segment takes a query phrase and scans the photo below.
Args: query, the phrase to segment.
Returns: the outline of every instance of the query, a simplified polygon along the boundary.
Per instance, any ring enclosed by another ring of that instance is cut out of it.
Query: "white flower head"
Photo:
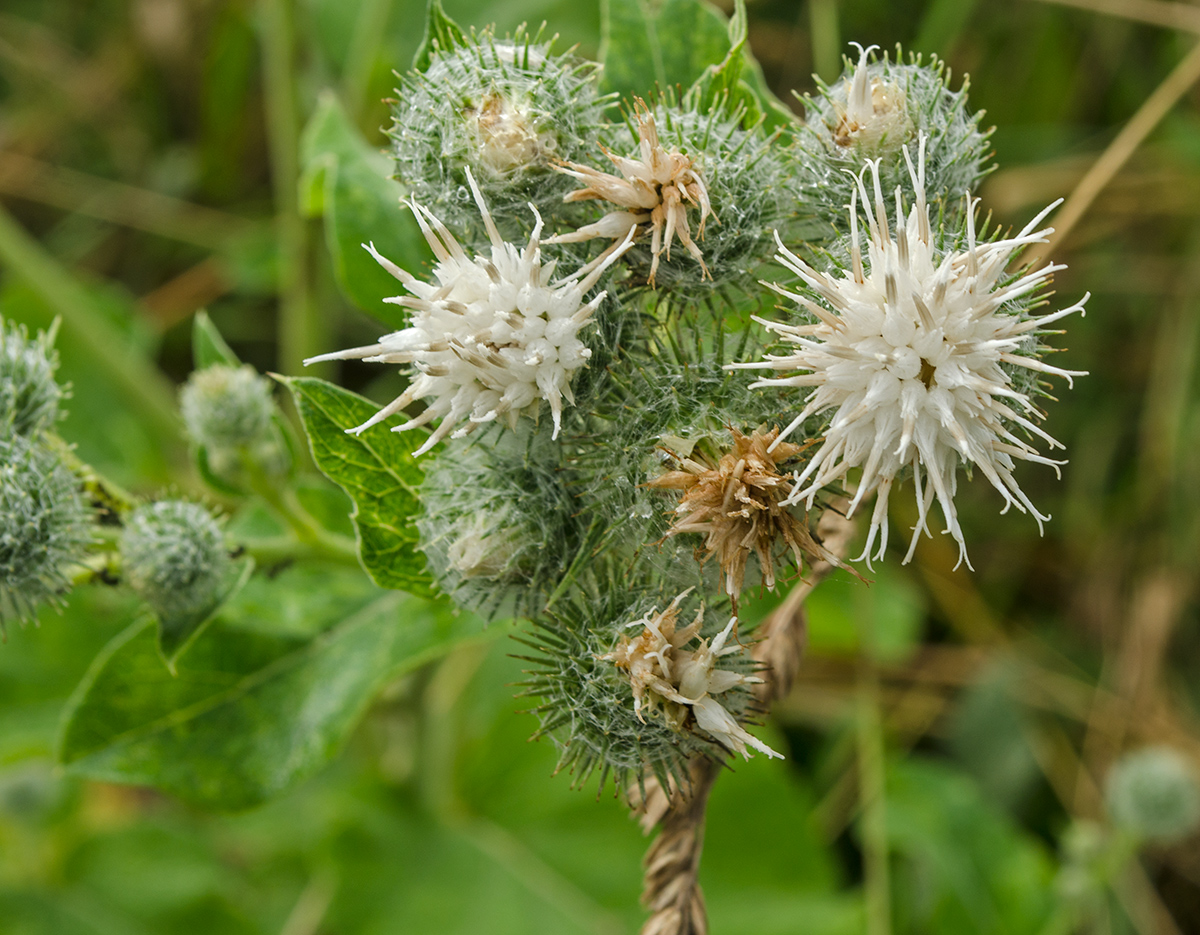
[[[564,401],[574,404],[570,385],[573,374],[587,364],[592,352],[578,336],[607,294],[602,291],[585,304],[582,298],[632,243],[632,232],[615,252],[563,279],[552,281],[555,262],[541,263],[542,218],[531,204],[536,223],[524,250],[502,240],[469,169],[467,176],[491,243],[490,254],[469,255],[434,214],[413,200],[408,203],[436,257],[435,283],[420,281],[379,254],[371,244],[363,247],[411,293],[384,300],[412,310],[410,326],[382,337],[377,344],[316,356],[304,362],[347,359],[414,366],[415,378],[406,391],[361,425],[347,431],[357,434],[400,411],[417,399],[431,400],[424,412],[392,430],[400,432],[440,419],[440,424],[415,453],[423,454],[448,435],[460,438],[482,425],[502,418],[513,429],[522,412],[536,419],[543,399],[549,403],[557,438]]]
[[[728,749],[749,759],[748,745],[771,757],[783,757],[747,732],[715,697],[737,686],[759,683],[762,679],[717,667],[721,658],[741,651],[741,645],[725,646],[737,623],[735,616],[711,642],[702,638],[693,650],[683,648],[699,637],[704,611],[702,606],[692,623],[677,630],[679,605],[692,589],[680,593],[661,614],[654,607],[641,618],[628,624],[629,628],[643,627],[642,632],[632,639],[622,634],[615,649],[597,658],[613,663],[628,673],[634,697],[634,709],[638,719],[644,721],[642,710],[661,704],[667,721],[675,730],[683,730],[690,714],[694,716],[696,725]]]
[[[819,272],[779,244],[778,261],[800,277],[819,302],[767,283],[813,315],[812,324],[795,325],[758,320],[796,348],[791,353],[730,367],[795,371],[795,375],[757,381],[752,387],[814,387],[802,411],[780,435],[778,443],[814,415],[832,412],[823,443],[797,477],[789,502],[806,501],[810,509],[819,490],[845,478],[850,469],[862,469],[849,510],[850,515],[870,492],[878,494],[863,555],[868,559],[878,536],[877,558],[884,554],[888,536],[887,499],[897,475],[906,467],[913,469],[918,518],[905,562],[911,559],[934,498],[939,502],[948,531],[960,547],[960,563],[968,558],[954,503],[959,461],[982,473],[1012,507],[1046,521],[1012,477],[1016,459],[1057,466],[1061,464],[1042,455],[1014,431],[1041,438],[1053,449],[1063,446],[1034,423],[1042,416],[1028,393],[1013,384],[1020,371],[1071,378],[1082,373],[1052,367],[1034,357],[1044,327],[1083,308],[1088,296],[1075,305],[1037,318],[1029,314],[1030,298],[1062,267],[1051,264],[1015,276],[1004,271],[1009,258],[1027,245],[1044,242],[1051,229],[1035,229],[1057,203],[1045,209],[1015,236],[977,243],[974,221],[975,201],[968,196],[965,239],[943,248],[931,230],[924,186],[924,139],[922,135],[916,169],[904,150],[917,201],[905,218],[898,189],[894,232],[889,228],[876,162],[866,162],[874,178],[873,209],[864,212],[870,233],[866,258],[861,252],[858,229],[858,199],[870,204],[862,170],[850,206],[851,268],[838,275]]]

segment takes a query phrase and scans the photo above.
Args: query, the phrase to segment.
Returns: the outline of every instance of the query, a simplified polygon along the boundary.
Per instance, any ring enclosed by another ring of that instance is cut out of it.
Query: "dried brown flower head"
[[[703,619],[703,606],[692,622],[682,629],[677,629],[680,602],[691,592],[690,588],[681,594],[661,613],[655,608],[628,626],[643,626],[642,632],[633,639],[622,634],[614,650],[597,658],[613,663],[627,672],[633,692],[635,714],[644,721],[642,709],[653,710],[661,703],[665,720],[675,731],[684,730],[694,715],[694,725],[730,750],[749,758],[748,745],[770,756],[781,756],[742,728],[715,696],[737,686],[761,683],[760,678],[717,667],[720,658],[741,651],[741,645],[725,646],[738,621],[735,616],[711,642],[702,638],[696,648],[689,650],[683,648],[699,635]]]
[[[554,168],[583,182],[585,187],[567,195],[565,201],[601,200],[620,206],[623,210],[611,212],[596,222],[544,242],[551,243],[580,242],[599,237],[614,239],[614,247],[633,230],[638,236],[650,231],[652,260],[648,281],[653,286],[662,253],[669,260],[672,241],[676,236],[701,266],[704,276],[711,277],[700,249],[693,238],[688,217],[688,206],[698,209],[700,214],[696,236],[702,239],[706,221],[710,216],[719,223],[710,203],[706,184],[699,169],[690,157],[678,151],[669,151],[660,143],[653,113],[639,97],[635,104],[640,144],[640,158],[626,158],[603,150],[621,175],[608,174],[579,163],[563,162]]]
[[[776,584],[775,559],[776,545],[782,541],[800,567],[804,556],[838,563],[811,535],[806,520],[797,518],[783,502],[792,490],[790,475],[779,473],[778,464],[799,454],[804,446],[783,442],[772,445],[780,434],[777,427],[765,432],[742,433],[731,427],[734,445],[715,465],[701,455],[699,461],[688,458],[679,459],[680,470],[673,470],[647,483],[647,487],[685,491],[674,512],[678,516],[668,534],[699,533],[705,536],[704,552],[716,556],[723,573],[722,587],[736,601],[743,587],[746,564],[751,552],[757,554],[765,586],[772,590]]]

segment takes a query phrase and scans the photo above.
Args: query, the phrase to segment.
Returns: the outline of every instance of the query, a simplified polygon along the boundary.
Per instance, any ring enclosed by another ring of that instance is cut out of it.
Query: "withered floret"
[[[660,143],[654,115],[640,98],[636,100],[636,116],[638,121],[640,158],[626,158],[603,150],[621,175],[609,174],[579,163],[562,162],[554,168],[582,182],[586,187],[567,194],[564,200],[569,202],[589,200],[606,201],[625,209],[608,213],[597,222],[584,226],[573,232],[548,239],[547,243],[581,242],[595,238],[612,238],[615,247],[633,231],[639,236],[650,230],[652,262],[647,280],[653,287],[661,255],[670,260],[670,248],[675,235],[702,268],[704,277],[712,278],[700,249],[693,238],[688,217],[688,206],[698,209],[700,215],[696,235],[702,238],[706,221],[710,216],[719,221],[712,209],[706,184],[699,168],[690,157],[679,151],[669,151]]]
[[[778,543],[782,543],[800,568],[804,558],[836,561],[812,536],[804,519],[798,518],[783,503],[792,491],[790,475],[780,473],[777,466],[802,452],[803,446],[785,442],[774,444],[780,432],[777,427],[765,432],[752,432],[749,436],[732,427],[733,447],[714,464],[705,457],[679,459],[679,468],[648,482],[648,488],[681,490],[684,494],[674,511],[677,517],[667,535],[698,533],[704,536],[704,557],[715,556],[722,570],[722,587],[735,601],[742,591],[748,558],[752,552],[758,556],[764,585],[771,590],[776,584],[775,562]]]
[[[740,651],[741,645],[725,646],[736,626],[737,618],[731,618],[725,629],[710,641],[702,638],[693,650],[683,648],[699,636],[704,612],[702,606],[692,623],[677,630],[680,603],[691,592],[688,588],[660,613],[653,608],[643,617],[631,623],[630,627],[643,626],[642,632],[634,638],[622,635],[613,651],[598,657],[625,671],[630,679],[636,716],[644,722],[643,709],[652,710],[661,703],[666,722],[676,731],[688,729],[693,715],[695,726],[730,750],[749,758],[748,745],[772,757],[782,757],[745,730],[715,697],[737,686],[760,683],[763,679],[718,667],[721,658]]]

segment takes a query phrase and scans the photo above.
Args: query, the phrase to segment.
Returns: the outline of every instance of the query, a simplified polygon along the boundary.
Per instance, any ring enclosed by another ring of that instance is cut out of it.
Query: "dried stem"
[[[1047,241],[1020,255],[1021,266],[1033,266],[1047,258],[1073,229],[1097,198],[1148,136],[1174,106],[1200,78],[1200,43],[1197,43],[1178,65],[1145,101],[1080,181],[1054,219],[1055,231]]]
[[[642,902],[652,913],[641,929],[641,935],[707,935],[708,929],[704,898],[697,879],[703,843],[706,807],[710,791],[720,768],[719,764],[705,757],[697,757],[691,765],[689,786],[672,788],[669,797],[657,782],[647,782],[644,800],[635,807],[640,811],[643,828],[648,832],[661,820],[662,830],[649,849],[644,860],[644,883]]]

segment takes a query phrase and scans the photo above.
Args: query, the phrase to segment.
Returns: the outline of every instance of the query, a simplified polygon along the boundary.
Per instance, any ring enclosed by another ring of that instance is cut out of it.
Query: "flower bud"
[[[609,776],[623,788],[636,773],[685,780],[688,762],[699,755],[723,762],[734,752],[748,754],[747,745],[775,755],[739,725],[752,721],[755,708],[747,683],[756,682],[752,663],[736,644],[725,647],[732,634],[727,616],[687,592],[672,600],[661,589],[647,583],[644,567],[593,562],[594,593],[576,593],[560,598],[546,614],[535,620],[529,643],[536,650],[526,692],[542,700],[535,710],[543,723],[537,735],[555,735],[562,749],[559,768],[572,770],[581,784],[593,770],[599,770],[601,786]],[[659,677],[667,666],[678,681],[678,685]]]
[[[38,605],[56,602],[71,587],[66,572],[71,565],[81,560],[91,537],[89,530],[89,513],[81,497],[75,477],[51,451],[19,435],[0,440],[0,630],[8,619],[33,620]]]
[[[1113,767],[1108,776],[1106,792],[1108,810],[1113,822],[1147,840],[1168,843],[1187,837],[1200,825],[1200,789],[1195,772],[1189,763],[1175,749],[1162,746],[1146,748],[1127,754]]]
[[[139,507],[127,519],[121,543],[121,549],[126,578],[131,587],[162,617],[174,617],[194,613],[215,603],[220,589],[229,576],[231,561],[225,547],[220,526],[202,505],[185,501],[165,500]]]
[[[515,240],[519,232],[513,223],[528,217],[527,203],[533,203],[548,220],[564,212],[563,196],[572,188],[571,180],[551,170],[554,159],[579,159],[593,147],[603,104],[595,89],[596,65],[551,53],[549,43],[540,43],[519,30],[511,39],[498,40],[487,31],[463,38],[461,44],[435,51],[425,71],[408,74],[398,90],[390,134],[397,176],[408,188],[413,198],[446,223],[460,238],[480,240],[484,235],[465,174],[470,168],[506,239]]]
[[[51,426],[57,420],[59,403],[66,393],[53,379],[58,363],[57,355],[53,349],[53,335],[41,332],[32,340],[24,327],[0,319],[0,437],[11,433],[30,437]]]
[[[274,422],[275,408],[269,381],[258,375],[250,365],[235,367],[218,364],[193,372],[181,391],[180,404],[187,434],[192,442],[205,451],[209,466],[218,476],[229,477],[239,472],[241,459],[248,455],[269,473],[278,473],[287,463]]]
[[[802,180],[807,208],[820,218],[841,226],[854,189],[853,177],[861,173],[866,159],[880,159],[879,177],[885,200],[900,186],[911,204],[914,192],[902,149],[907,143],[913,152],[920,134],[928,139],[925,160],[925,189],[929,201],[957,206],[966,191],[973,191],[987,171],[989,131],[979,130],[981,113],[971,114],[967,108],[967,79],[956,93],[949,89],[949,70],[935,57],[926,64],[913,55],[908,63],[873,57],[875,47],[859,48],[858,62],[848,63],[842,78],[831,86],[818,82],[818,95],[805,97],[806,123],[800,138],[807,158],[802,161]]]
[[[553,450],[548,427],[521,423],[516,431],[506,431],[493,449],[470,438],[449,441],[427,465],[421,496],[424,512],[418,522],[422,547],[438,585],[460,605],[488,619],[537,613],[561,578],[562,556],[577,546],[576,507],[564,489],[555,463],[541,464],[528,452],[535,451],[543,458]]]

